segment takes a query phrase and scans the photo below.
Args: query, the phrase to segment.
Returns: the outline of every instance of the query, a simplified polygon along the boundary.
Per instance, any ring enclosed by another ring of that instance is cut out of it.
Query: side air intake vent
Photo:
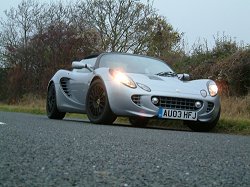
[[[210,102],[208,102],[208,104],[206,112],[208,113],[212,111],[214,107],[214,103]]]
[[[61,78],[60,81],[61,88],[62,88],[65,94],[69,97],[71,97],[71,94],[69,88],[69,78]]]

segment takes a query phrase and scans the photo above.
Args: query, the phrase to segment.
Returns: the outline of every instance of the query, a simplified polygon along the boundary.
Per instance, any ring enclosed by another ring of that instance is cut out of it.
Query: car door
[[[70,83],[71,97],[75,102],[84,106],[85,109],[85,104],[86,96],[88,89],[90,80],[93,75],[93,72],[91,72],[87,69],[76,69],[78,70],[73,70],[72,77],[71,75]]]

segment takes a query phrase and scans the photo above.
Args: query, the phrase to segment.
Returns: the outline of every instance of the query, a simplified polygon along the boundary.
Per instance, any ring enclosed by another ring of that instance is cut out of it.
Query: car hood
[[[207,92],[207,87],[206,85],[208,81],[209,80],[204,79],[189,81],[182,81],[177,78],[179,77],[166,77],[154,75],[133,74],[128,74],[128,76],[132,78],[134,82],[143,84],[147,86],[153,91],[165,92],[174,93],[186,94],[199,95],[201,90],[206,90]]]

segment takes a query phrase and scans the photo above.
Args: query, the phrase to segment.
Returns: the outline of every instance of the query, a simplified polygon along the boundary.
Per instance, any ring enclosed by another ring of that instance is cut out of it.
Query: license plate
[[[176,110],[160,108],[158,113],[158,117],[161,118],[173,119],[186,120],[196,121],[197,119],[197,112],[190,111]]]

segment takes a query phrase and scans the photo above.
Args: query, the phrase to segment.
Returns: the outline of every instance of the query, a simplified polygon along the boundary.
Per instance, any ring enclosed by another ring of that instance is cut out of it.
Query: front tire
[[[47,94],[47,98],[46,109],[48,118],[53,119],[62,119],[64,118],[66,113],[64,112],[60,112],[57,107],[56,96],[56,92],[54,83],[51,83],[49,86]]]
[[[207,132],[212,130],[216,125],[220,117],[220,109],[216,117],[213,121],[209,122],[200,122],[184,121],[185,126],[186,125],[192,130],[196,132]]]
[[[92,84],[91,84],[87,94],[86,103],[86,109],[87,115],[90,121],[91,122],[97,124],[99,123],[104,124],[111,124],[115,121],[117,117],[116,116],[112,111],[110,107],[107,93],[106,89],[103,83],[100,79],[96,79],[98,80],[94,80]]]

